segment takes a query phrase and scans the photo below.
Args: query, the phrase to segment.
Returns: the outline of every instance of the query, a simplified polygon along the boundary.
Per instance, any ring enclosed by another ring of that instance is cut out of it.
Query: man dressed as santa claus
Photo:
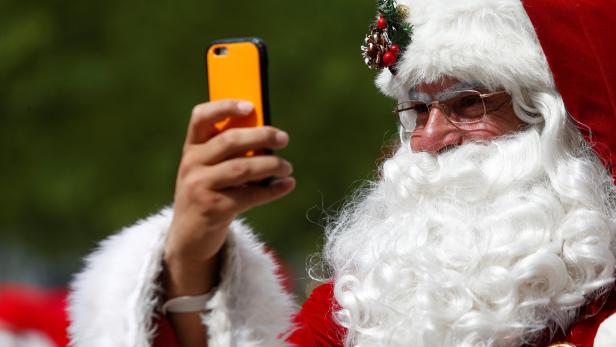
[[[616,149],[616,35],[609,25],[616,22],[615,2],[603,0],[380,0],[376,19],[361,50],[368,66],[381,70],[376,83],[382,92],[396,99],[400,125],[400,147],[380,167],[378,178],[354,197],[327,229],[323,260],[330,274],[297,312],[290,296],[284,291],[271,256],[237,214],[283,196],[294,188],[291,164],[275,156],[241,157],[247,149],[285,147],[289,136],[276,128],[236,129],[217,134],[212,124],[226,117],[240,117],[251,112],[252,104],[236,100],[200,104],[193,110],[178,175],[174,205],[104,241],[88,259],[86,269],[75,278],[70,297],[71,333],[73,346],[320,346],[409,346],[428,347],[451,346],[616,346],[616,296],[614,286],[616,243],[616,191],[610,171],[613,163],[610,148]],[[246,184],[272,176],[280,177],[268,187]]]

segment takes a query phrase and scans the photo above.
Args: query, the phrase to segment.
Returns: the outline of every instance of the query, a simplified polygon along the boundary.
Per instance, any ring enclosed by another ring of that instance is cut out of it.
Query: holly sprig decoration
[[[396,5],[396,0],[378,0],[378,10],[380,15],[379,22],[382,17],[387,24],[385,29],[392,42],[398,45],[403,52],[411,41],[412,31],[412,27],[406,20],[409,14],[409,8],[404,5]]]
[[[375,24],[370,25],[370,32],[366,37],[362,46],[363,57],[365,62],[370,68],[377,69],[389,68],[392,73],[396,74],[395,64],[397,63],[399,56],[407,47],[410,44],[412,35],[412,26],[406,20],[409,14],[409,10],[407,6],[401,5],[396,5],[396,0],[378,0],[378,10],[379,16]]]

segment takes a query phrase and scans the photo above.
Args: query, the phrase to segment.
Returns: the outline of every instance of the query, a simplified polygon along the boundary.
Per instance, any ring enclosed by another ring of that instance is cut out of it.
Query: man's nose
[[[448,146],[457,145],[461,144],[462,138],[462,134],[461,130],[454,126],[447,118],[447,116],[440,107],[436,106],[431,108],[427,121],[420,134],[412,138],[411,144],[413,151],[424,151],[432,154],[436,154]]]

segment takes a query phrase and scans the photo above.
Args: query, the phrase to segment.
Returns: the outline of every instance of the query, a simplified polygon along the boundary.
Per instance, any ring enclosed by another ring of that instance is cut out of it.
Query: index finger
[[[190,122],[188,127],[185,145],[203,143],[219,132],[214,126],[215,123],[223,120],[228,117],[239,117],[249,115],[254,109],[253,104],[248,101],[238,100],[219,100],[200,104],[194,107],[192,113]]]

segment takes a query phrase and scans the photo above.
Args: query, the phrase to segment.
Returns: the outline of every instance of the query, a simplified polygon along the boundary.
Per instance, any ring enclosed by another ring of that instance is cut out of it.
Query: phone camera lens
[[[219,48],[215,48],[214,51],[215,55],[222,56],[227,55],[227,48],[223,47],[217,47]]]

